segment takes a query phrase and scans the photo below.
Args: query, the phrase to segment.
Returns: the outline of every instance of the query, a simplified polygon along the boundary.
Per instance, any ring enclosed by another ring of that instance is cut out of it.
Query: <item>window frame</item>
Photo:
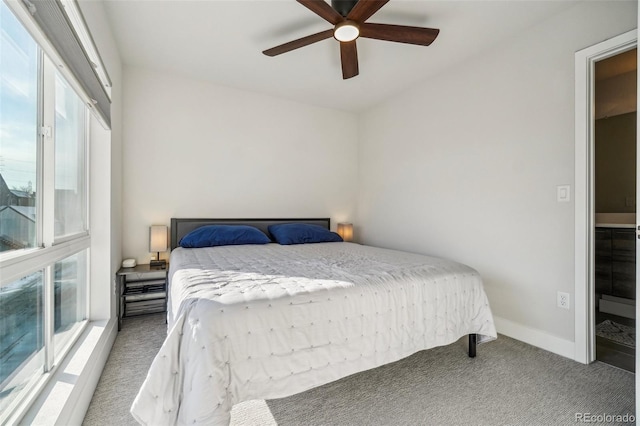
[[[91,317],[91,242],[90,203],[91,195],[90,168],[91,108],[87,106],[86,95],[78,91],[78,86],[50,55],[48,50],[9,3],[4,4],[30,35],[38,48],[38,71],[37,86],[38,96],[36,120],[37,131],[36,178],[37,185],[36,202],[36,241],[34,247],[0,253],[0,288],[29,275],[40,272],[42,276],[42,303],[43,309],[42,330],[43,348],[33,353],[44,351],[44,363],[41,374],[35,375],[24,382],[24,386],[0,415],[0,424],[22,416],[35,400],[87,327]],[[83,171],[83,213],[85,230],[56,238],[54,232],[55,210],[55,81],[56,71],[65,80],[85,106],[84,120],[79,131],[84,134]],[[54,264],[79,253],[84,253],[85,265],[82,275],[84,298],[84,319],[77,321],[70,332],[70,337],[56,348],[54,340],[55,305],[54,290],[55,283]]]

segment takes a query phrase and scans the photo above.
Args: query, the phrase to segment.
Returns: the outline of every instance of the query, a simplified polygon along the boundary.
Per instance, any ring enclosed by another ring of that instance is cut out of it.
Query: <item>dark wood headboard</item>
[[[219,219],[197,218],[171,218],[171,227],[170,231],[171,237],[171,250],[175,249],[178,245],[178,243],[182,237],[196,228],[207,225],[246,225],[253,226],[261,230],[269,236],[268,226],[275,224],[288,223],[305,223],[318,225],[330,230],[330,218],[320,218],[302,219],[298,218],[288,219]]]

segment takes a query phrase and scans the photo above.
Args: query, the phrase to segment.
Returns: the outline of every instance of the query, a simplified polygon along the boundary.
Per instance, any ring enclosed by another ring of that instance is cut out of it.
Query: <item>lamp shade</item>
[[[150,228],[150,252],[164,252],[168,250],[168,227],[165,225],[152,225]]]
[[[352,241],[353,237],[353,225],[350,223],[339,223],[338,225],[337,232],[343,239],[343,240],[348,242]]]

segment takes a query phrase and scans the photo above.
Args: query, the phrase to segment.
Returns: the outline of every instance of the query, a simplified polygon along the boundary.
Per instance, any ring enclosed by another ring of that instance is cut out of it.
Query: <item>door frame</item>
[[[575,290],[574,295],[575,317],[575,361],[587,364],[595,360],[595,327],[594,238],[595,213],[594,204],[594,156],[595,152],[594,135],[595,120],[594,101],[594,78],[595,62],[599,61],[637,47],[637,29],[625,33],[579,51],[575,53],[575,188],[574,192],[575,214]]]

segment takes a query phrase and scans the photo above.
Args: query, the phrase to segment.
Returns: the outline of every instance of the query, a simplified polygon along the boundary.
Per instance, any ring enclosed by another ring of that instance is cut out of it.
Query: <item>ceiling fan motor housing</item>
[[[345,17],[349,14],[358,1],[359,0],[331,0],[331,4],[333,9],[337,11],[341,16]]]

